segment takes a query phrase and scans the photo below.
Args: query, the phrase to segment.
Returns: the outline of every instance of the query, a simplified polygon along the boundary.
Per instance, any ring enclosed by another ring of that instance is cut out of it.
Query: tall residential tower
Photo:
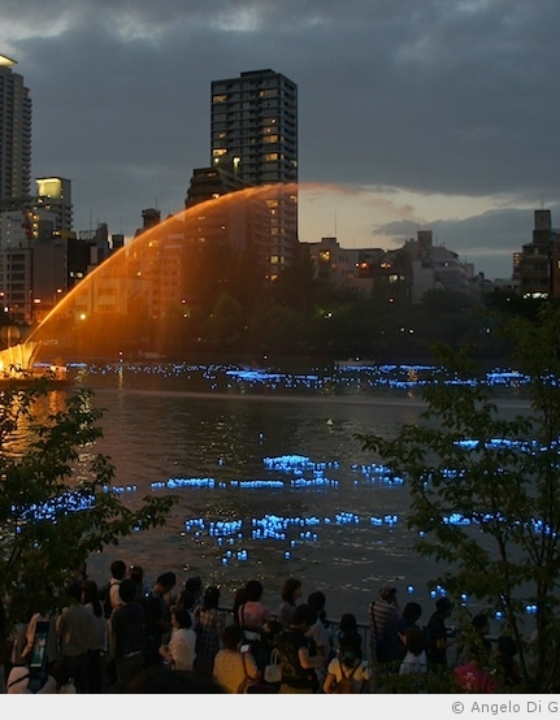
[[[273,191],[266,201],[269,220],[268,242],[262,253],[267,278],[274,280],[280,271],[293,261],[298,245],[298,213],[297,209],[298,151],[297,85],[283,75],[268,69],[241,73],[241,77],[213,81],[211,89],[211,155],[213,164],[226,159],[231,163],[239,180],[246,185],[254,186],[295,184],[288,189],[279,187],[277,192]]]
[[[6,56],[0,55],[0,200],[28,197],[30,193],[31,173],[32,103],[29,91],[24,85],[24,77],[13,72],[12,67],[17,63]]]

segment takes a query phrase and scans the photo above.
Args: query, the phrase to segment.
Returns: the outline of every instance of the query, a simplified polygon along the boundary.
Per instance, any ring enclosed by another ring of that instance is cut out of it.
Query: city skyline
[[[19,61],[14,70],[23,76],[33,99],[32,177],[55,175],[72,179],[76,230],[107,222],[111,232],[132,235],[141,224],[141,209],[157,205],[164,216],[182,209],[192,169],[208,164],[211,80],[269,67],[291,78],[299,87],[300,241],[316,242],[323,236],[336,235],[342,247],[394,247],[421,228],[432,227],[436,244],[444,244],[490,277],[511,275],[511,255],[530,239],[534,208],[551,208],[554,226],[560,225],[557,170],[559,102],[553,93],[559,51],[554,36],[560,9],[552,0],[541,0],[536,8],[516,0],[466,0],[454,3],[427,0],[419,12],[416,2],[350,2],[325,8],[322,2],[248,2],[208,4],[165,0],[157,5],[139,0],[133,7],[110,1],[54,2],[45,18],[44,5],[32,0],[24,5],[7,0],[0,29],[0,52]]]

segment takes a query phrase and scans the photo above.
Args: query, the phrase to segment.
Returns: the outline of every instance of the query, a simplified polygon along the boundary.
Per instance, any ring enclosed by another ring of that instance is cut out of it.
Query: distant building
[[[425,293],[431,290],[443,290],[449,292],[467,292],[472,284],[474,273],[472,265],[462,262],[456,252],[450,250],[443,246],[433,245],[433,236],[431,230],[419,230],[416,240],[410,240],[404,245],[411,262],[411,275],[410,284],[411,302],[420,303]]]
[[[355,252],[341,248],[336,237],[323,237],[320,242],[303,244],[308,250],[311,259],[313,274],[316,279],[328,281],[334,286],[344,288],[351,288],[358,275],[356,267],[357,256]],[[371,290],[371,279],[367,284]]]
[[[525,297],[543,297],[560,298],[560,231],[552,228],[551,213],[548,209],[534,210],[534,227],[532,235],[532,242],[523,245],[520,256],[516,254],[517,265],[516,272],[519,278],[521,294]]]
[[[401,249],[389,251],[377,248],[343,249],[335,237],[323,237],[319,243],[302,243],[303,247],[307,247],[311,260],[314,278],[327,281],[336,287],[357,291],[364,294],[370,294],[377,288],[386,291],[387,296],[401,297],[406,294],[409,278],[408,259]]]
[[[297,183],[298,177],[298,116],[297,85],[282,74],[268,69],[241,73],[240,77],[213,81],[211,87],[211,161],[214,166],[226,157],[232,162],[238,179],[247,186],[256,186]],[[298,243],[298,222],[297,191],[295,184],[289,193],[281,189],[266,200],[269,227],[266,245],[262,250],[265,276],[273,281],[282,270],[294,261]]]
[[[420,302],[427,291],[440,289],[449,292],[467,292],[474,290],[487,292],[491,285],[480,275],[475,278],[473,265],[460,261],[458,254],[442,246],[433,246],[432,230],[418,231],[417,239],[408,240],[402,247],[386,251],[379,248],[343,249],[335,237],[325,237],[318,243],[303,243],[309,252],[315,278],[327,280],[335,286],[357,290],[363,293],[381,292],[391,301],[405,299],[415,303]]]
[[[217,205],[209,205],[195,217],[192,213],[184,224],[185,239],[186,243],[199,245],[208,244],[223,246],[227,245],[242,251],[249,239],[253,240],[251,229],[252,225],[251,219],[252,213],[257,212],[256,203],[246,202],[242,203],[225,201]],[[211,200],[216,200],[248,186],[239,179],[232,162],[227,157],[215,163],[212,167],[194,169],[185,201],[185,209],[189,209]]]

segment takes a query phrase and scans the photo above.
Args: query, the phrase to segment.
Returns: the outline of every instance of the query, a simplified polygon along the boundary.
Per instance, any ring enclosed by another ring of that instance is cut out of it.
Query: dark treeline
[[[508,355],[508,349],[499,331],[505,318],[513,314],[533,315],[542,302],[524,300],[516,295],[499,293],[427,291],[420,303],[411,303],[409,285],[401,276],[395,284],[385,278],[373,279],[370,294],[334,286],[327,278],[314,278],[310,257],[306,251],[273,282],[267,281],[263,270],[258,267],[257,252],[250,247],[241,253],[227,247],[208,244],[184,248],[181,259],[183,284],[180,296],[161,304],[154,315],[147,297],[140,293],[130,294],[126,311],[121,314],[96,313],[80,319],[77,313],[62,313],[49,320],[47,337],[53,337],[62,359],[164,357],[170,360],[210,360],[249,362],[276,361],[291,358],[306,362],[358,359],[384,363],[431,362],[433,344],[444,343],[454,348],[463,347],[482,363],[499,363]]]
[[[185,260],[189,267],[189,283],[182,308],[169,313],[166,322],[152,325],[138,308],[136,320],[129,326],[130,350],[134,354],[139,342],[169,357],[183,358],[198,353],[202,355],[242,354],[253,358],[283,356],[340,359],[357,358],[380,362],[428,362],[432,359],[430,349],[435,343],[445,343],[453,347],[467,347],[476,359],[491,363],[504,358],[509,351],[498,331],[505,318],[512,314],[532,315],[541,304],[509,294],[452,293],[441,290],[427,291],[421,303],[412,304],[406,291],[384,284],[374,285],[370,295],[335,287],[326,280],[313,278],[312,267],[306,252],[273,283],[264,281],[262,273],[255,272],[255,257],[224,252],[223,248],[204,247],[195,249]]]

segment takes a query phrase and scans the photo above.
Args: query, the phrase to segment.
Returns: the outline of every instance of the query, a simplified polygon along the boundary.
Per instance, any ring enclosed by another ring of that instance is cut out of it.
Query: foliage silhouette
[[[93,453],[93,445],[103,434],[98,424],[103,412],[93,407],[91,390],[81,390],[69,396],[53,411],[48,386],[39,381],[23,389],[16,384],[5,384],[0,393],[0,595],[8,600],[8,622],[12,624],[33,611],[47,612],[56,601],[52,590],[64,587],[76,577],[76,571],[92,553],[100,552],[108,545],[117,545],[120,538],[137,531],[162,525],[175,500],[172,496],[160,498],[145,497],[139,510],[129,509],[110,489],[115,470],[107,456]]]
[[[409,527],[419,532],[416,548],[421,555],[435,559],[443,570],[428,585],[440,584],[460,602],[462,593],[483,603],[488,612],[501,614],[504,634],[513,635],[519,650],[519,661],[525,688],[532,692],[558,691],[560,687],[560,625],[558,619],[560,565],[560,480],[558,444],[560,433],[560,309],[550,304],[541,310],[535,323],[525,317],[514,317],[504,325],[504,333],[514,349],[515,369],[530,377],[528,392],[529,412],[509,418],[499,412],[491,389],[476,380],[483,376],[477,365],[461,354],[441,346],[437,352],[441,366],[448,369],[423,391],[428,406],[419,424],[404,425],[396,438],[387,440],[375,434],[359,436],[364,448],[374,451],[396,474],[406,478],[410,489]]]

